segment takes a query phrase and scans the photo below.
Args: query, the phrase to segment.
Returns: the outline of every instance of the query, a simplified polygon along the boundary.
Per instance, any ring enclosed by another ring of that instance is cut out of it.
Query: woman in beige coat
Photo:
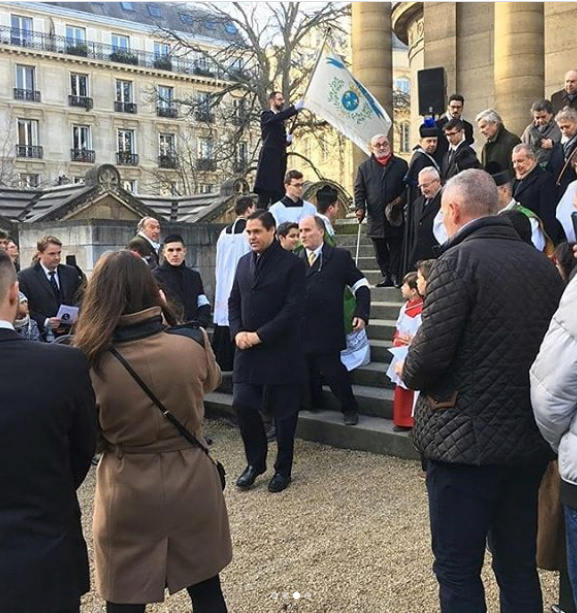
[[[166,586],[171,594],[186,587],[191,597],[195,613],[227,613],[218,574],[231,561],[231,545],[227,512],[215,463],[200,448],[192,446],[163,415],[109,349],[113,346],[128,362],[170,412],[202,442],[203,395],[217,387],[221,376],[205,332],[201,330],[199,342],[189,337],[167,332],[163,318],[174,323],[149,269],[141,259],[126,251],[105,255],[98,263],[88,286],[77,328],[75,344],[84,350],[91,364],[104,455],[98,464],[93,527],[97,590],[107,602],[107,613],[143,613],[146,603],[163,601]]]

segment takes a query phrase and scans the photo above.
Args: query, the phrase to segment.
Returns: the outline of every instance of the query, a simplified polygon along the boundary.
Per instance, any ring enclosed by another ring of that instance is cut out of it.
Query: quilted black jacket
[[[497,217],[486,217],[470,223],[451,240],[433,268],[428,284],[421,326],[410,347],[403,371],[403,379],[408,386],[421,392],[416,408],[414,441],[427,458],[447,462],[475,465],[498,464],[526,464],[548,459],[550,451],[535,425],[530,402],[529,371],[561,297],[563,284],[555,268],[545,255],[521,241],[508,220]],[[453,408],[433,409],[430,398],[447,401],[455,391],[457,400]]]

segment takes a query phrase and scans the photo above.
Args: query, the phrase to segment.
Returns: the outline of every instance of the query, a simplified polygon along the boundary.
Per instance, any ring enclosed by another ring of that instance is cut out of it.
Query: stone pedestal
[[[495,29],[494,48],[494,75],[495,97],[494,107],[501,115],[508,130],[519,135],[530,121],[530,106],[536,100],[543,97],[544,75],[544,21],[543,2],[496,2],[494,6],[494,25]]]
[[[353,74],[378,100],[391,118],[393,117],[392,91],[392,61],[391,30],[391,2],[352,2],[352,44]],[[355,170],[358,164],[366,158],[365,154],[355,146],[353,154]],[[392,138],[392,128],[388,136]]]

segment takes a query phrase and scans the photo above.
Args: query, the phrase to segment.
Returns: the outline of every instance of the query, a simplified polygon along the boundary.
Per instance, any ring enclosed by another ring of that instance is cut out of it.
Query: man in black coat
[[[87,549],[81,529],[80,512],[76,492],[89,470],[94,451],[97,431],[95,400],[85,357],[79,350],[64,346],[31,342],[18,335],[12,325],[18,309],[19,293],[15,269],[8,255],[0,249],[0,399],[0,552],[0,610],[7,613],[80,613],[80,595],[90,590]]]
[[[233,372],[233,406],[237,414],[248,466],[236,482],[239,488],[251,488],[257,476],[266,471],[267,441],[264,425],[259,412],[265,398],[274,415],[278,449],[274,475],[268,486],[270,492],[280,492],[288,486],[291,480],[294,440],[301,398],[301,389],[305,379],[305,366],[301,338],[301,327],[304,308],[305,280],[305,266],[301,260],[282,248],[276,239],[274,218],[269,211],[257,211],[248,217],[246,230],[252,251],[239,260],[229,300],[229,320],[231,335],[236,344]]]
[[[185,260],[187,251],[182,237],[176,233],[167,237],[164,243],[163,250],[164,263],[154,270],[153,274],[161,288],[165,293],[167,298],[175,308],[179,319],[186,322],[195,321],[205,328],[211,324],[211,308],[210,303],[204,291],[202,279],[199,272],[186,266]]]
[[[53,236],[45,236],[37,242],[38,258],[36,264],[22,270],[18,274],[20,289],[27,297],[31,316],[36,322],[44,340],[52,336],[57,337],[69,333],[70,327],[56,317],[61,305],[76,306],[79,302],[82,279],[77,269],[71,266],[60,264],[62,248],[61,240]]]
[[[474,142],[473,127],[471,123],[462,118],[464,107],[464,97],[457,93],[450,95],[446,113],[435,122],[439,137],[439,143],[435,157],[438,161],[439,166],[441,165],[444,155],[447,151],[449,146],[444,134],[444,128],[447,122],[453,119],[458,119],[462,122],[464,129],[465,139],[468,145],[472,146]]]
[[[577,111],[577,70],[570,70],[565,75],[565,84],[563,89],[553,93],[551,97],[551,101],[553,108],[553,113],[556,113],[565,107],[569,107]]]
[[[438,147],[438,142],[437,129],[434,127],[428,127],[424,124],[419,127],[420,138],[419,143],[413,149],[413,154],[409,163],[408,170],[405,178],[405,182],[409,189],[407,201],[409,205],[420,196],[420,190],[418,186],[418,175],[423,168],[432,166],[440,169],[437,164],[435,153]],[[446,137],[442,136],[443,140]]]
[[[284,110],[285,99],[280,91],[274,91],[269,96],[269,110],[262,112],[260,121],[262,146],[259,155],[254,188],[254,192],[259,195],[258,206],[262,209],[267,209],[269,205],[280,200],[284,196],[285,192],[283,183],[287,168],[287,153],[286,149],[292,142],[292,134],[287,135],[284,126],[284,121],[295,115],[305,106],[301,100]]]
[[[370,290],[368,282],[355,265],[348,251],[331,246],[324,242],[325,228],[324,222],[318,216],[309,216],[299,222],[300,239],[304,248],[298,256],[306,265],[305,314],[303,320],[303,348],[306,356],[313,407],[319,409],[323,407],[322,386],[319,381],[318,373],[323,375],[333,393],[339,401],[346,425],[356,425],[358,421],[358,404],[352,392],[350,375],[340,358],[340,353],[346,346],[343,297],[345,288],[350,287],[356,297],[356,307],[352,323],[354,331],[361,331],[368,324],[370,308]]]
[[[488,539],[504,611],[530,613],[543,612],[542,596],[536,566],[537,501],[540,482],[552,454],[535,424],[530,400],[529,371],[563,292],[563,283],[546,256],[521,240],[508,220],[495,216],[498,208],[497,188],[492,178],[482,170],[466,170],[450,180],[444,188],[441,208],[449,239],[429,276],[421,325],[410,346],[401,374],[408,388],[420,390],[415,417],[414,442],[428,460],[427,483],[435,572],[440,585],[441,612],[486,612],[481,573]]]
[[[394,156],[387,136],[379,133],[370,140],[371,157],[359,164],[354,190],[356,215],[360,224],[367,215],[367,235],[372,240],[378,265],[383,276],[383,280],[375,285],[379,287],[394,286],[400,287],[400,274],[403,236],[404,230],[403,223],[397,226],[392,226],[385,216],[386,205],[402,210],[406,201],[406,189],[404,181],[408,168],[407,163],[402,159]]]
[[[562,134],[561,142],[555,143],[552,150],[547,169],[553,175],[557,189],[557,203],[562,198],[569,184],[577,179],[577,174],[574,168],[575,161],[577,160],[577,110],[570,108],[564,108],[556,114],[555,120]]]
[[[445,182],[463,170],[475,168],[480,168],[480,164],[474,151],[467,142],[463,122],[459,119],[452,119],[445,123],[443,128],[445,139],[448,144],[442,163],[442,180]]]
[[[407,248],[409,256],[407,272],[416,270],[416,261],[435,258],[434,248],[438,246],[433,230],[434,220],[440,209],[441,195],[441,183],[440,176],[436,168],[431,166],[422,170],[417,177],[422,195],[411,204],[411,224],[408,228],[407,239]]]
[[[557,202],[555,180],[550,173],[542,169],[538,162],[535,152],[530,145],[521,144],[514,147],[512,154],[512,160],[516,178],[513,184],[513,198],[520,204],[536,214],[543,224],[545,231],[555,245],[565,240],[565,235],[562,227],[556,216],[556,210]]]
[[[160,257],[160,224],[157,219],[150,217],[144,217],[137,223],[137,235],[127,244],[127,249],[137,252],[147,263],[152,271],[159,265]]]

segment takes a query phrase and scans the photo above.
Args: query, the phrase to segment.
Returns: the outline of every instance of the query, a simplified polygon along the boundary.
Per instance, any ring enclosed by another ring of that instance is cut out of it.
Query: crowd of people
[[[79,613],[80,596],[89,589],[88,559],[76,493],[98,451],[93,522],[95,581],[108,613],[142,613],[148,603],[163,601],[165,592],[188,591],[195,613],[225,613],[227,609],[219,576],[233,556],[222,476],[203,436],[204,395],[220,385],[222,371],[233,370],[233,401],[247,464],[234,485],[249,490],[267,470],[268,441],[276,438],[276,456],[268,490],[275,495],[291,485],[298,411],[324,408],[323,381],[338,400],[345,426],[356,426],[360,415],[344,353],[349,335],[363,335],[370,316],[370,285],[347,251],[336,246],[337,191],[328,183],[315,193],[316,204],[303,200],[304,178],[298,169],[285,172],[287,139],[283,121],[302,109],[302,102],[283,112],[284,99],[274,92],[261,127],[276,142],[259,159],[265,166],[275,154],[275,185],[260,184],[259,205],[248,195],[235,202],[235,220],[222,230],[217,243],[214,310],[199,273],[186,264],[187,247],[181,234],[162,235],[158,219],[144,217],[125,249],[104,253],[89,280],[74,263],[61,264],[63,243],[55,236],[40,237],[32,266],[20,268],[16,244],[0,233],[0,363],[4,368],[0,394],[9,401],[0,412],[0,480],[5,486],[0,505],[0,542],[18,555],[0,557],[0,601],[6,610],[25,613]],[[474,150],[473,127],[463,119],[464,98],[451,95],[445,117],[424,124],[410,165],[394,154],[388,136],[378,133],[370,140],[371,156],[359,165],[355,186],[355,217],[366,225],[383,279],[376,286],[399,286],[405,301],[397,321],[389,375],[394,382],[394,429],[411,431],[425,470],[434,560],[442,613],[482,613],[486,611],[481,573],[487,547],[490,551],[503,613],[543,613],[543,604],[536,564],[538,558],[539,492],[549,477],[547,504],[560,499],[564,506],[568,553],[565,574],[577,596],[577,514],[575,442],[577,418],[577,319],[574,305],[577,253],[571,220],[577,184],[577,72],[569,72],[564,93],[532,104],[533,121],[520,139],[506,130],[494,108],[475,117],[485,141],[479,160]],[[566,590],[556,611],[575,612],[571,590]],[[26,462],[15,461],[22,447],[27,450]],[[212,343],[205,329],[215,323]]]

